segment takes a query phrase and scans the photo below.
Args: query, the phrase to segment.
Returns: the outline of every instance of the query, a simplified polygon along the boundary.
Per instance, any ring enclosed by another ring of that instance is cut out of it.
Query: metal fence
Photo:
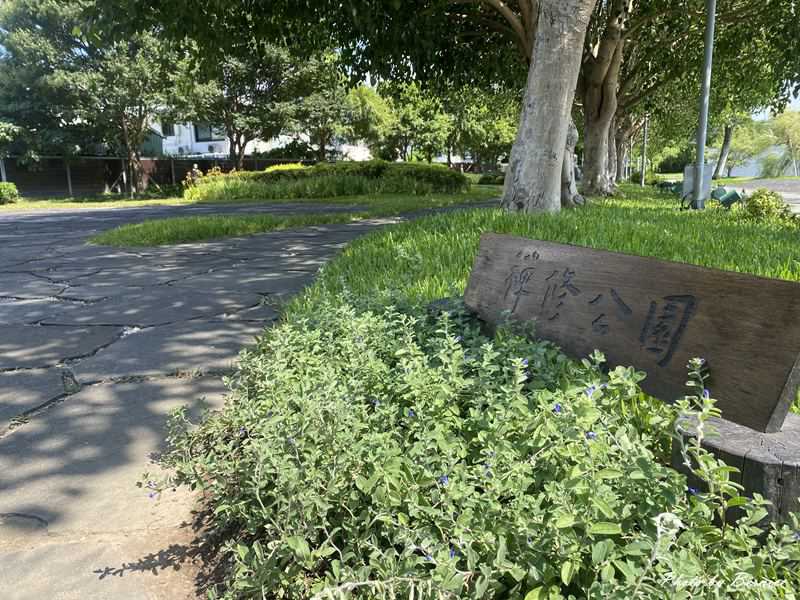
[[[105,193],[128,193],[130,189],[130,172],[127,159],[115,157],[82,157],[70,158],[47,156],[33,163],[20,161],[18,157],[0,158],[0,181],[14,183],[23,197],[82,197],[99,195]],[[184,180],[195,164],[204,172],[216,167],[228,172],[234,168],[233,161],[226,159],[204,158],[175,158],[142,159],[144,188],[151,188],[155,185],[159,186],[179,184]],[[262,170],[270,165],[302,161],[291,159],[273,159],[245,158],[243,170]]]

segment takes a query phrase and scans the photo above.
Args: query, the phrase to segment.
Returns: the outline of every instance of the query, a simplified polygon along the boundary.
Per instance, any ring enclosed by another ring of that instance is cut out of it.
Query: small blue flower
[[[409,409],[408,412],[408,417],[412,418],[416,417],[416,414],[414,410],[413,409]]]
[[[158,496],[158,492],[152,491],[154,492],[150,492],[148,495],[149,498],[152,499],[156,498]]]
[[[457,554],[456,550],[453,548],[451,548],[449,553],[450,559],[452,559],[456,558]]]
[[[792,538],[795,542],[800,542],[800,531],[798,531],[793,533]]]
[[[526,358],[524,359],[523,359],[521,364],[522,364],[523,367],[527,368],[529,364],[529,362],[527,358]]]
[[[687,488],[688,493],[693,496],[695,496],[699,494],[699,490],[696,488],[690,486],[690,487]]]
[[[491,470],[491,465],[487,463],[484,463],[483,466],[484,473],[484,477],[489,478],[491,478],[492,475]]]
[[[556,403],[553,408],[553,412],[556,414],[560,414],[562,411],[562,406],[560,403]]]
[[[462,337],[460,336],[456,336],[455,338],[455,342],[458,343],[460,343],[462,341]]]
[[[430,562],[431,562],[434,560],[432,555],[428,554],[425,557],[425,561]]]
[[[590,440],[594,440],[597,438],[597,434],[595,432],[591,431],[587,432],[586,431],[585,437]]]
[[[594,385],[592,385],[587,388],[586,387],[585,393],[590,399],[594,393],[597,389]]]
[[[439,484],[443,486],[447,486],[449,482],[449,479],[447,475],[443,475],[438,478],[438,480]]]
[[[376,407],[380,405],[380,401],[376,399],[373,398],[371,401],[372,405]]]
[[[248,433],[247,429],[243,426],[239,428],[239,435],[242,437],[246,436]]]
[[[707,400],[710,398],[710,392],[708,389],[704,389],[703,392],[703,398]]]

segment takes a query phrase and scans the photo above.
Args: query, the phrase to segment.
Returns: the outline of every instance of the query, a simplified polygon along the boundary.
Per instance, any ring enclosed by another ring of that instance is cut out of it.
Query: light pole
[[[703,187],[705,159],[705,148],[707,135],[710,91],[712,74],[715,24],[716,16],[716,0],[706,0],[706,6],[707,18],[705,34],[705,52],[700,107],[700,120],[697,135],[697,161],[695,171],[692,208],[699,209],[705,209],[705,200]]]
[[[649,115],[645,115],[643,138],[643,142],[641,162],[641,172],[640,187],[644,187],[646,183],[647,154],[648,148],[649,117]]]

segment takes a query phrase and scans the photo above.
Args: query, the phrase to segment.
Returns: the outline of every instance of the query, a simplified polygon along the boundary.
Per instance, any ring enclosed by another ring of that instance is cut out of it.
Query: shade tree
[[[142,188],[141,148],[158,114],[169,102],[178,57],[175,44],[159,35],[158,29],[145,28],[120,39],[91,28],[93,11],[99,6],[97,0],[50,0],[44,3],[33,0],[7,0],[0,10],[0,42],[4,49],[0,59],[0,76],[4,80],[0,90],[0,117],[16,126],[18,134],[14,142],[18,150],[33,158],[42,153],[52,152],[67,156],[77,153],[95,151],[101,144],[126,158],[131,171],[132,192]]]
[[[184,68],[179,70],[182,75],[176,86],[176,92],[171,104],[171,113],[179,120],[210,123],[223,129],[229,142],[230,157],[238,169],[242,168],[247,145],[255,139],[273,139],[290,130],[298,111],[296,100],[304,69],[285,47],[255,40],[249,47],[249,52],[242,52],[235,56],[227,55],[210,57],[200,52],[196,43],[186,44],[191,50]]]

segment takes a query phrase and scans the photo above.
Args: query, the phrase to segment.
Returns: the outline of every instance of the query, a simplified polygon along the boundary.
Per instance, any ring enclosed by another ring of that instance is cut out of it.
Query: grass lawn
[[[172,198],[131,200],[117,196],[102,197],[94,196],[92,197],[76,198],[28,199],[24,198],[12,204],[0,205],[0,212],[5,212],[49,210],[64,210],[110,208],[132,208],[157,205],[184,205],[192,203],[179,197]]]
[[[588,207],[556,214],[524,215],[510,214],[498,209],[480,209],[429,217],[375,233],[353,243],[338,260],[327,267],[318,284],[296,302],[316,303],[320,296],[334,294],[346,288],[359,296],[373,297],[377,294],[401,293],[405,301],[420,303],[463,291],[482,232],[491,231],[585,246],[800,282],[800,247],[797,230],[770,224],[749,223],[736,220],[726,210],[680,211],[674,197],[634,186],[623,186],[627,197],[593,201]]]
[[[97,196],[80,198],[23,199],[13,204],[0,205],[0,211],[7,212],[38,210],[64,210],[110,208],[130,208],[159,205],[169,205],[176,206],[200,204],[274,204],[291,203],[314,204],[359,205],[367,200],[370,205],[375,204],[385,206],[404,201],[400,198],[401,194],[384,194],[380,197],[368,199],[362,196],[345,196],[332,198],[266,199],[256,197],[236,200],[219,199],[203,201],[192,201],[180,197],[133,200],[117,196]],[[501,187],[488,185],[472,185],[471,190],[465,193],[467,203],[477,197],[490,198],[501,194]],[[434,196],[445,196],[445,194],[434,194]],[[414,207],[409,210],[418,209]]]
[[[149,246],[195,242],[207,240],[256,234],[270,231],[316,225],[350,222],[367,218],[391,216],[418,211],[486,201],[499,195],[499,189],[495,186],[473,186],[472,191],[455,194],[434,194],[425,196],[405,194],[382,194],[370,196],[355,196],[295,201],[303,203],[318,203],[353,206],[361,209],[350,213],[323,213],[284,216],[262,215],[213,215],[149,220],[142,223],[122,226],[98,235],[90,240],[94,244],[118,246]]]

